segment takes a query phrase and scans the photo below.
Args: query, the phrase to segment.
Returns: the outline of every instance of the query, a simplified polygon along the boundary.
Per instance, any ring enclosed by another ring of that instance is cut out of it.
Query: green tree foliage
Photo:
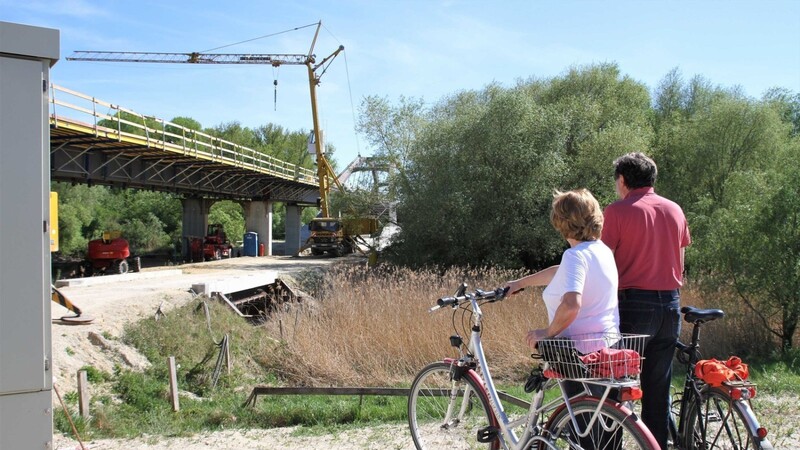
[[[182,211],[179,198],[171,194],[156,192],[124,190],[117,193],[117,197],[122,200],[123,209],[119,213],[119,220],[122,225],[122,230],[131,245],[134,252],[140,254],[161,250],[165,250],[174,248],[173,243],[179,241],[181,234],[181,223]]]
[[[180,238],[181,205],[179,199],[173,195],[147,191],[117,190],[102,186],[71,185],[64,183],[54,183],[52,189],[59,193],[59,226],[60,254],[69,257],[82,257],[86,252],[89,240],[101,238],[103,231],[119,231],[128,242],[134,255],[160,251],[172,251],[173,243]]]
[[[255,132],[251,129],[247,127],[242,127],[239,122],[232,122],[221,124],[207,131],[212,135],[221,139],[246,147],[259,150],[257,137]]]
[[[374,149],[374,156],[384,159],[402,172],[409,162],[409,155],[413,146],[426,124],[424,117],[426,108],[423,100],[401,96],[398,101],[399,105],[393,108],[386,97],[368,96],[361,101],[359,120],[357,124],[357,131],[364,134]]]
[[[707,288],[731,287],[737,295],[779,340],[783,351],[789,351],[800,319],[800,202],[800,171],[796,168],[800,161],[797,157],[800,147],[795,146],[793,157],[783,161],[792,164],[784,170],[770,174],[747,172],[741,172],[731,176],[726,183],[730,195],[725,204],[720,206],[707,218],[708,228],[695,258],[707,272],[703,278]]]
[[[278,125],[271,124],[267,124],[259,127],[254,130],[259,148],[265,149],[265,153],[284,161],[309,169],[314,169],[316,161],[314,155],[308,152],[308,133],[303,131],[291,132]]]
[[[693,276],[711,292],[721,288],[732,290],[779,340],[784,351],[790,349],[800,316],[800,206],[797,187],[800,146],[797,131],[798,98],[781,89],[772,90],[760,101],[745,97],[736,90],[717,89],[696,77],[688,84],[683,84],[676,70],[665,78],[656,94],[655,120],[657,124],[656,158],[669,168],[672,176],[663,180],[662,191],[683,205],[690,220],[694,242],[687,253],[687,262]]]
[[[71,186],[65,183],[53,183],[51,189],[58,193],[59,251],[62,255],[71,256],[83,255],[86,251],[88,245],[88,241],[96,237],[101,237],[96,234],[105,222],[110,210],[105,206],[110,203],[111,194],[107,189],[82,185]]]
[[[374,180],[371,189],[361,189],[337,196],[332,203],[336,209],[354,217],[376,217],[385,224],[389,222],[391,218],[388,211],[396,201],[398,196],[398,189],[410,189],[407,171],[410,163],[410,157],[413,147],[420,137],[428,121],[426,117],[428,109],[423,100],[400,96],[397,107],[392,106],[386,97],[369,96],[362,99],[357,131],[363,134],[374,149],[373,155],[369,157],[372,165],[385,167],[386,179]]]
[[[554,189],[589,188],[601,199],[612,199],[611,161],[622,152],[646,149],[652,134],[649,124],[649,95],[645,86],[621,75],[616,64],[604,64],[571,70],[563,76],[549,80],[529,80],[509,89],[491,84],[481,91],[461,92],[443,100],[426,112],[418,103],[402,102],[396,111],[387,110],[385,102],[375,101],[364,112],[374,117],[362,117],[361,124],[370,124],[371,142],[382,142],[387,146],[386,153],[406,154],[406,173],[399,187],[402,231],[399,244],[392,248],[398,261],[417,264],[456,265],[467,264],[539,267],[554,262],[565,244],[549,223],[549,210]],[[401,147],[405,140],[381,138],[381,130],[392,130],[390,136],[417,136],[409,147]],[[394,122],[384,126],[378,125],[386,120]]]
[[[228,200],[221,200],[213,204],[210,209],[208,219],[209,223],[215,223],[222,224],[229,241],[234,242],[243,240],[245,229],[245,223],[242,206],[238,203]]]
[[[616,64],[601,64],[592,66],[571,69],[566,75],[554,79],[538,88],[541,92],[539,102],[555,112],[566,128],[565,142],[561,152],[569,163],[569,172],[564,186],[588,188],[603,201],[613,201],[607,194],[612,192],[610,162],[622,154],[634,151],[642,151],[648,148],[651,140],[651,131],[649,126],[650,96],[645,86],[622,74]]]

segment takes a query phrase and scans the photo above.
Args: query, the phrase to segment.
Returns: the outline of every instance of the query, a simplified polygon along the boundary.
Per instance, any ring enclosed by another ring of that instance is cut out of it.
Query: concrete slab
[[[182,270],[178,269],[171,269],[167,270],[161,270],[122,274],[124,275],[106,275],[81,278],[56,280],[55,285],[57,288],[66,287],[87,286],[125,281],[134,281],[157,278],[176,276],[182,275]]]
[[[220,292],[226,294],[259,287],[274,283],[279,272],[273,271],[262,271],[257,274],[243,276],[223,278],[199,283],[192,284],[192,289],[196,294],[209,296],[215,292]]]

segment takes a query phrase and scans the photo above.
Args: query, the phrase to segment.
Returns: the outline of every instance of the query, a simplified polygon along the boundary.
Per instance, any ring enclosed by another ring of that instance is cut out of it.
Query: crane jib
[[[306,65],[309,61],[309,56],[301,54],[221,54],[187,53],[131,52],[97,51],[76,51],[66,59],[72,61],[132,62],[143,63],[184,63],[207,64],[265,64],[280,65],[284,64],[297,65]]]

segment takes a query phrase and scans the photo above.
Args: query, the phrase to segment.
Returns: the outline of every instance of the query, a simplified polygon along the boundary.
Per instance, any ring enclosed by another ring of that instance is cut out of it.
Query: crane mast
[[[321,216],[330,217],[328,196],[331,186],[331,179],[340,190],[344,191],[327,159],[325,158],[317,107],[316,88],[320,83],[321,74],[316,73],[321,68],[326,68],[335,57],[345,49],[341,44],[335,51],[318,63],[313,52],[321,26],[321,20],[317,26],[308,54],[229,54],[192,52],[188,53],[144,52],[90,51],[76,51],[66,59],[70,61],[134,62],[145,63],[179,63],[202,64],[267,64],[277,67],[283,65],[306,65],[309,83],[316,160],[319,183]]]

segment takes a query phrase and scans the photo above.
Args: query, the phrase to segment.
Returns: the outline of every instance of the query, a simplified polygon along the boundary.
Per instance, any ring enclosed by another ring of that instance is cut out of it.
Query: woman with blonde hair
[[[538,272],[507,283],[508,292],[515,293],[529,286],[547,286],[542,294],[548,313],[549,324],[546,328],[529,331],[526,336],[526,343],[534,349],[537,342],[546,338],[605,333],[619,333],[619,316],[617,306],[618,275],[613,253],[600,239],[603,225],[603,213],[596,199],[587,189],[578,189],[565,192],[555,191],[550,218],[553,226],[566,239],[570,246],[562,255],[561,263]]]

